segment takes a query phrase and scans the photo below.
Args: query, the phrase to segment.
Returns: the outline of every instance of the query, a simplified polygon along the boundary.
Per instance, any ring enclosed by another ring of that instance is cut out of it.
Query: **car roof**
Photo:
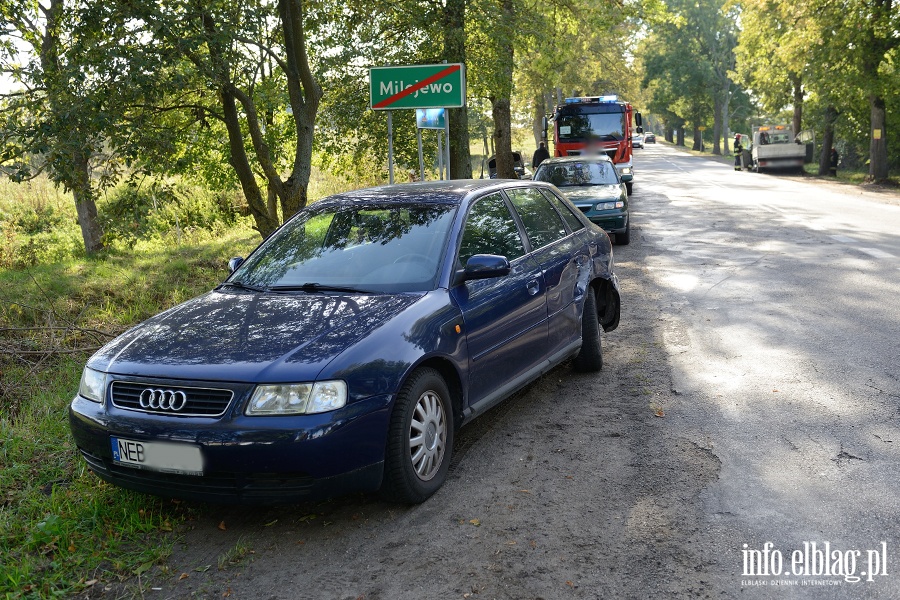
[[[319,200],[310,206],[324,207],[335,204],[394,204],[403,203],[462,204],[466,198],[475,195],[479,196],[493,191],[515,187],[542,187],[548,184],[529,180],[509,179],[463,179],[459,180],[414,182],[398,184],[392,184],[343,192]]]
[[[607,162],[612,162],[611,158],[605,154],[589,154],[585,155],[581,155],[549,158],[542,161],[540,166],[547,164],[562,164],[576,162],[588,162],[592,161]]]

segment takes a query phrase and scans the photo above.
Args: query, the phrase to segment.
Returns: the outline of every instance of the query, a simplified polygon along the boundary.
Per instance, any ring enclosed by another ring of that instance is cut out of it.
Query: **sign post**
[[[434,108],[430,109],[416,109],[417,136],[419,145],[420,157],[420,167],[421,179],[424,180],[424,164],[421,154],[421,129],[432,129],[437,131],[438,149],[438,160],[440,179],[444,179],[443,172],[443,165],[447,164],[447,178],[449,181],[449,164],[450,160],[449,149],[449,139],[447,109],[443,108]],[[446,153],[442,140],[442,133],[446,142]]]
[[[413,109],[457,108],[465,106],[465,67],[462,63],[407,66],[377,67],[370,68],[370,107],[374,110],[388,110],[389,148],[389,168],[390,182],[393,183],[393,152],[391,118],[391,111],[395,109]],[[445,115],[443,123],[433,128],[444,129],[446,140],[446,162],[442,150],[440,158],[442,178],[444,165],[447,170],[447,179],[449,179],[449,119]],[[420,169],[424,178],[424,166],[420,160]],[[417,114],[417,129],[419,120]],[[439,133],[439,147],[441,142]]]

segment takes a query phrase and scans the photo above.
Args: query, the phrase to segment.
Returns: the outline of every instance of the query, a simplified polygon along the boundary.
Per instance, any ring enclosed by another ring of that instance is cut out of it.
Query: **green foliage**
[[[900,114],[897,97],[900,81],[897,65],[900,58],[900,14],[892,2],[881,0],[854,0],[838,3],[819,0],[807,3],[798,3],[785,0],[740,0],[743,31],[737,53],[739,61],[736,73],[752,90],[767,111],[774,112],[792,103],[789,79],[795,75],[802,81],[804,96],[803,128],[816,130],[818,139],[822,138],[826,114],[829,109],[836,110],[838,117],[835,127],[836,145],[843,149],[842,154],[856,165],[872,164],[872,177],[878,179],[886,175],[886,166],[896,170],[900,165],[900,150],[888,145],[885,135],[875,145],[871,130],[881,128],[873,120],[873,99],[883,99],[887,124],[895,122]]]
[[[146,178],[121,184],[109,192],[99,203],[99,218],[106,231],[104,241],[111,250],[126,251],[136,246],[176,247],[180,245],[214,238],[229,228],[244,227],[247,220],[241,196],[234,192],[213,192],[178,179],[166,180]],[[0,268],[18,269],[83,257],[85,253],[70,194],[61,193],[46,179],[38,179],[32,182],[17,184],[6,182],[0,184]]]
[[[241,208],[237,203],[238,199],[234,193],[208,191],[198,186],[191,186],[180,181],[145,180],[140,183],[132,181],[113,190],[99,207],[100,219],[103,224],[107,243],[132,243],[139,238],[167,237],[201,229],[215,232],[234,225],[238,220]]]

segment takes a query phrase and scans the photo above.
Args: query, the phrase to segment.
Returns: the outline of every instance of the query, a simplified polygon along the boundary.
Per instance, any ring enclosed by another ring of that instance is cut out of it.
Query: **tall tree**
[[[825,121],[825,136],[830,138],[835,120],[842,114],[849,112],[856,97],[862,94],[868,103],[869,180],[882,181],[888,177],[888,152],[887,99],[896,95],[895,60],[900,44],[900,12],[897,0],[851,0],[839,3],[823,0],[800,4],[786,0],[741,0],[743,32],[739,49],[738,73],[760,98],[767,109],[776,110],[791,104],[795,110],[794,122],[800,121],[799,109],[805,96],[813,95],[822,109],[819,113]],[[827,142],[822,149],[820,172],[825,168],[825,156],[831,147]]]
[[[683,143],[683,125],[690,123],[693,129],[693,149],[700,150],[702,140],[700,127],[705,126],[709,117],[715,113],[715,94],[718,90],[713,67],[708,56],[704,55],[699,45],[696,31],[685,16],[682,4],[670,4],[670,8],[679,18],[670,23],[664,23],[654,28],[650,38],[645,45],[642,53],[644,68],[643,86],[649,89],[654,95],[650,101],[650,108],[662,108],[678,117],[673,125],[678,137],[677,143]],[[693,9],[694,4],[685,2],[687,11]]]
[[[92,160],[103,146],[103,129],[113,120],[108,110],[116,105],[109,100],[114,93],[102,78],[92,77],[81,52],[89,51],[91,57],[96,57],[86,29],[81,18],[83,5],[67,4],[62,0],[49,0],[47,4],[18,0],[6,0],[0,4],[0,72],[22,87],[4,95],[0,110],[0,165],[15,181],[22,181],[46,172],[55,183],[72,192],[86,252],[90,255],[103,247],[102,232],[97,216]]]
[[[451,179],[472,178],[472,169],[470,151],[470,141],[467,108],[449,109],[449,126],[450,164],[449,175]],[[466,63],[466,33],[465,24],[467,0],[447,0],[443,9],[443,20],[444,60],[450,63]]]
[[[248,0],[238,3],[217,1],[200,3],[190,0],[151,4],[140,4],[122,0],[118,19],[133,22],[160,56],[183,57],[177,68],[161,72],[159,85],[173,92],[184,94],[184,101],[160,109],[180,111],[198,127],[209,118],[221,121],[227,136],[228,160],[238,179],[258,231],[265,237],[287,218],[307,204],[312,157],[314,128],[323,92],[312,69],[307,47],[306,14],[304,0]],[[274,116],[287,114],[290,124],[290,144],[272,144],[268,129],[281,123]],[[274,209],[280,208],[280,217]]]

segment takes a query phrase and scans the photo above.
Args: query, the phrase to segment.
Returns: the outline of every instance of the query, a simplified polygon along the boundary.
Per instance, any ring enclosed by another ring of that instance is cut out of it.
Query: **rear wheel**
[[[576,371],[585,372],[598,371],[602,369],[603,362],[599,320],[596,297],[593,288],[587,289],[582,319],[582,348],[572,363]]]
[[[414,372],[398,394],[390,422],[382,494],[392,501],[414,504],[423,502],[437,491],[445,481],[448,472],[454,437],[454,427],[449,389],[438,372],[430,368],[423,368]]]

